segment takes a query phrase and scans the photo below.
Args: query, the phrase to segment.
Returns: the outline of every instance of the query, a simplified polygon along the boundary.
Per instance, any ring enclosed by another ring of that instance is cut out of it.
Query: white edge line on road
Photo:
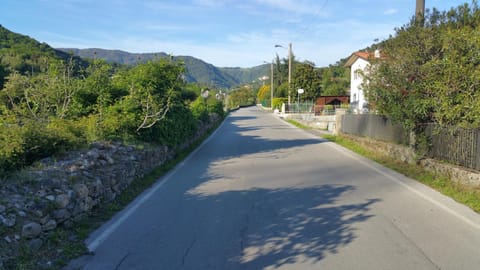
[[[422,198],[434,204],[445,211],[458,218],[469,225],[477,229],[480,229],[480,224],[473,221],[469,218],[465,216],[450,208],[444,204],[436,200],[430,196],[420,191],[401,180],[389,173],[385,172],[354,154],[348,150],[331,142],[331,146],[335,147],[338,149],[342,150],[341,152],[350,157],[381,174],[386,177],[390,180],[404,187],[413,192]],[[473,212],[470,208],[467,209]],[[440,193],[443,196],[447,196]],[[416,182],[420,184],[422,183]]]
[[[125,212],[121,213],[121,216],[117,219],[110,225],[98,236],[94,240],[87,244],[88,251],[94,252],[98,247],[102,243],[127,219],[146,201],[164,185],[177,171],[183,167],[185,163],[189,160],[207,143],[211,140],[211,139],[221,128],[224,125],[225,121],[229,116],[227,116],[219,127],[191,153],[180,163],[165,176],[159,179],[151,188],[149,191],[138,197],[129,205],[127,207]]]

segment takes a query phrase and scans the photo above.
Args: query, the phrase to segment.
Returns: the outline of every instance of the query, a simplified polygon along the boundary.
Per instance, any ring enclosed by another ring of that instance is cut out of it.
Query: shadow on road
[[[186,199],[198,206],[204,203],[210,209],[221,209],[242,201],[248,205],[241,209],[229,209],[240,215],[240,232],[238,236],[238,244],[240,251],[232,255],[228,263],[229,269],[264,269],[268,267],[276,268],[281,266],[303,262],[315,263],[321,260],[329,254],[337,253],[339,249],[352,242],[355,238],[356,223],[364,222],[373,216],[369,212],[372,205],[380,200],[376,199],[369,199],[363,202],[354,204],[343,204],[338,202],[343,194],[353,191],[355,187],[349,186],[322,185],[316,187],[300,188],[262,189],[258,188],[241,191],[227,191],[216,194],[207,195],[202,193],[190,194]]]
[[[230,116],[225,121],[222,127],[222,137],[217,136],[213,143],[219,147],[212,149],[214,152],[205,152],[203,156],[199,157],[207,159],[214,156],[218,159],[222,159],[266,152],[291,149],[297,147],[301,147],[326,142],[326,140],[319,138],[290,138],[283,136],[286,132],[297,129],[286,124],[268,123],[258,121],[257,117],[249,116]],[[217,151],[220,147],[222,151]]]

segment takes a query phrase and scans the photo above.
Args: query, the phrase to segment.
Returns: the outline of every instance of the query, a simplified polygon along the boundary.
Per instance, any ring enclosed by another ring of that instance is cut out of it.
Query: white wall
[[[364,92],[361,86],[363,82],[363,76],[358,72],[360,71],[365,72],[367,67],[369,66],[369,62],[359,57],[351,66],[351,80],[350,97],[350,101],[353,106],[355,103],[355,106],[351,108],[356,111],[361,112],[363,107],[366,103]],[[357,76],[354,75],[357,71]]]

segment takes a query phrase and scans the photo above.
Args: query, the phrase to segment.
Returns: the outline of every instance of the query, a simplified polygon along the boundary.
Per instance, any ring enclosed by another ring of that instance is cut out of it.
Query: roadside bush
[[[208,119],[208,112],[206,108],[207,107],[204,98],[200,97],[197,98],[197,99],[190,104],[190,108],[191,112],[196,119],[199,120],[204,121]]]
[[[29,165],[36,161],[62,152],[80,147],[86,143],[85,137],[81,127],[73,122],[60,119],[55,119],[48,123],[44,123],[31,120],[23,120],[21,124],[4,121],[3,126],[0,132],[0,171],[8,171]]]
[[[99,127],[98,133],[101,138],[109,140],[118,140],[118,139],[127,141],[134,140],[135,136],[135,131],[140,121],[135,109],[133,105],[133,101],[129,99],[123,99],[123,100],[109,107],[107,107],[99,117],[98,127]]]
[[[208,112],[211,113],[215,113],[222,117],[224,116],[223,102],[220,101],[216,99],[212,98],[212,99],[207,100],[208,108]]]
[[[20,136],[21,132],[21,128],[17,125],[8,123],[4,118],[0,127],[0,172],[8,171],[14,169],[18,165],[22,163],[23,147],[22,149],[23,141],[22,135]]]
[[[278,109],[280,110],[282,106],[283,103],[287,104],[286,103],[288,102],[288,98],[274,98],[273,101],[273,107],[274,109]]]
[[[170,109],[164,118],[151,128],[147,129],[141,130],[140,137],[142,141],[152,142],[173,147],[177,146],[185,142],[189,138],[193,136],[197,127],[197,121],[190,110],[181,103],[177,102],[171,105]]]

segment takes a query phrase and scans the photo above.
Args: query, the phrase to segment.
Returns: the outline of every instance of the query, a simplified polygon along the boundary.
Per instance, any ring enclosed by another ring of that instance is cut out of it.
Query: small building
[[[333,111],[335,110],[334,109],[339,107],[343,104],[348,105],[350,101],[350,96],[345,96],[341,95],[343,96],[322,96],[318,98],[317,97],[316,103],[314,107],[314,111],[316,115],[318,114],[322,114],[327,107],[331,106]]]
[[[362,85],[364,82],[364,78],[363,76],[374,59],[378,59],[382,57],[379,50],[374,50],[376,51],[372,53],[368,52],[357,52],[353,53],[347,61],[344,67],[351,67],[350,105],[352,110],[358,113],[368,111],[368,102],[365,95]]]
[[[349,104],[350,100],[350,96],[322,96],[318,98],[317,97],[316,105],[325,106],[323,105],[328,105],[339,106],[342,104]]]

